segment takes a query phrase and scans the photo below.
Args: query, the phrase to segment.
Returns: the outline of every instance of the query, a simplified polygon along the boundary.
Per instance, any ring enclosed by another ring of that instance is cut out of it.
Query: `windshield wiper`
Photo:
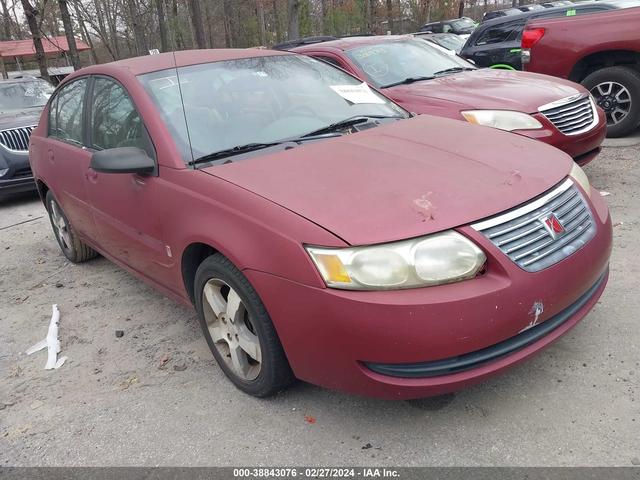
[[[415,83],[416,82],[428,80],[432,80],[435,76],[418,76],[414,77],[410,77],[406,78],[403,80],[389,84],[381,86],[380,88],[387,88],[399,85]]]
[[[358,115],[331,124],[303,135],[299,139],[303,139],[332,132],[355,125],[368,122],[372,119],[397,118],[403,118],[402,116],[370,115]]]
[[[467,67],[454,67],[448,69],[442,70],[434,73],[434,76],[440,76],[458,72],[475,70],[475,68]]]
[[[270,143],[251,143],[230,148],[211,153],[197,158],[189,162],[189,165],[194,165],[214,161],[220,159],[242,154],[266,148],[284,143],[285,142],[274,142]]]

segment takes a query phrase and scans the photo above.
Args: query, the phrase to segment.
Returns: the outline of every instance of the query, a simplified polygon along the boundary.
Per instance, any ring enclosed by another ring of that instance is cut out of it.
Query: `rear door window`
[[[511,38],[515,38],[517,35],[518,26],[521,32],[523,25],[519,24],[511,23],[490,28],[481,34],[476,42],[477,46],[501,43],[508,41]]]
[[[83,145],[83,125],[84,103],[87,82],[87,78],[82,78],[62,87],[51,104],[49,114],[49,136],[59,139],[66,142],[79,145]]]

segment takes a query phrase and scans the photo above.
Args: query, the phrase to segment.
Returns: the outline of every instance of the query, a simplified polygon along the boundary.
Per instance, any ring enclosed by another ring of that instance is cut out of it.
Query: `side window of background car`
[[[488,28],[485,32],[481,34],[476,43],[476,45],[486,45],[490,44],[501,43],[507,41],[511,35],[514,29],[514,24],[508,24],[492,28]]]
[[[61,89],[52,102],[49,114],[49,136],[71,143],[82,145],[83,141],[83,112],[84,98],[87,81],[86,79],[81,79],[72,82]]]
[[[137,147],[143,149],[152,157],[153,155],[149,140],[141,118],[136,109],[131,99],[122,86],[116,82],[106,78],[99,77],[94,80],[92,103],[91,101],[90,137],[91,147],[100,150],[121,147]]]

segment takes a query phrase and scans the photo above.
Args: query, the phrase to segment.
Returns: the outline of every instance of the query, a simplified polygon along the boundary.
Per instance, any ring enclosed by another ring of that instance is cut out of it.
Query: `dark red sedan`
[[[57,241],[68,260],[81,263],[100,253],[181,303],[195,306],[208,345],[225,374],[241,391],[264,397],[284,388],[296,378],[334,389],[387,398],[414,398],[456,390],[506,369],[551,343],[575,325],[590,311],[606,286],[611,242],[611,220],[604,202],[569,156],[543,143],[493,129],[426,115],[415,117],[348,74],[306,56],[257,50],[208,50],[162,54],[89,67],[70,75],[54,93],[31,137],[30,157],[39,192],[46,206]]]
[[[324,60],[340,67],[376,88],[409,111],[453,118],[510,131],[548,143],[568,153],[581,166],[596,158],[606,134],[606,121],[604,113],[594,102],[585,88],[569,81],[538,74],[492,69],[479,69],[465,60],[423,40],[405,36],[372,36],[368,37],[352,37],[300,46],[291,50]]]

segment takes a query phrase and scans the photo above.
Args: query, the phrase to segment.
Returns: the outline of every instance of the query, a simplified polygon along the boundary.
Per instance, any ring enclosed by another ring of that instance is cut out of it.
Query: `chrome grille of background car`
[[[561,132],[567,135],[572,135],[581,133],[592,128],[597,120],[597,116],[594,104],[589,96],[588,96],[551,108],[541,107],[540,112]]]
[[[483,234],[504,253],[523,269],[530,272],[537,272],[558,262],[572,254],[588,242],[595,234],[596,228],[592,213],[580,190],[568,179],[559,186],[542,197],[518,208],[471,226]],[[564,229],[564,234],[555,234],[543,221],[553,214],[557,218]]]
[[[35,126],[28,126],[5,130],[0,131],[0,143],[6,148],[13,151],[28,151],[29,140],[31,133]]]

